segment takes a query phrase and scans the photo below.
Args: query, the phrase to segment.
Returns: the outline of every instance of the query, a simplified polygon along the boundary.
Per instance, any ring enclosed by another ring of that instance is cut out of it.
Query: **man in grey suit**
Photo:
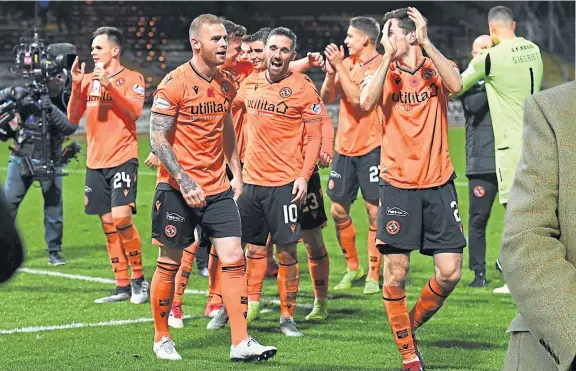
[[[576,239],[576,133],[574,129],[576,113],[576,82],[571,82],[528,97],[525,106],[522,157],[517,170],[508,204],[502,240],[500,261],[507,284],[520,313],[512,322],[508,330],[511,334],[504,370],[539,371],[558,370],[563,371],[576,370]]]

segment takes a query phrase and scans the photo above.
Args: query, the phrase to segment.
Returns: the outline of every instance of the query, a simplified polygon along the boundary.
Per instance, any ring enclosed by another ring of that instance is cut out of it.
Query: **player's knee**
[[[437,275],[437,279],[443,287],[455,287],[461,279],[461,269],[458,267],[453,267],[449,268],[445,268],[438,270]]]
[[[384,269],[383,267],[385,283],[388,285],[399,286],[404,286],[409,272],[409,259],[404,259],[404,255],[399,255],[394,254],[390,255],[385,255],[384,258]]]
[[[159,256],[156,262],[160,262],[175,265],[180,265],[181,259],[183,254],[183,250],[179,249],[170,248],[165,246],[159,246]]]
[[[296,246],[295,244],[293,245],[278,245],[277,248],[277,256],[280,263],[280,264],[285,265],[289,265],[293,264],[297,262],[297,257]]]
[[[102,224],[113,224],[113,220],[111,212],[106,214],[100,215],[100,217]]]
[[[247,254],[250,255],[255,255],[267,253],[266,246],[262,246],[250,244],[248,244],[247,250]]]
[[[123,216],[121,217],[117,217],[112,219],[115,227],[120,233],[122,233],[133,225],[133,222],[131,216]]]
[[[347,221],[349,217],[349,215],[346,209],[344,206],[337,203],[332,203],[331,208],[331,213],[332,217],[337,224],[343,223]]]
[[[316,252],[319,250],[321,250],[324,244],[321,228],[319,227],[310,230],[302,230],[302,238],[306,248],[309,251]]]

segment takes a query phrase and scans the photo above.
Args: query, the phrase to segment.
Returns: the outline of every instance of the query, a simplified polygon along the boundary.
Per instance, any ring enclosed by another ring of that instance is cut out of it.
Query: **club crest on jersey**
[[[311,106],[312,112],[316,114],[320,114],[321,110],[321,106],[318,102],[318,104],[314,104]]]
[[[287,98],[291,96],[292,94],[292,90],[288,87],[283,87],[279,92],[280,97],[285,98]]]
[[[158,97],[157,96],[154,100],[153,105],[154,106],[161,109],[166,109],[170,108],[170,103],[166,100],[162,98]]]
[[[144,95],[145,91],[143,87],[138,84],[135,84],[133,87],[133,89],[137,94]]]
[[[227,82],[223,81],[221,84],[221,91],[225,94],[227,94],[229,91],[229,86]]]
[[[215,92],[214,88],[210,88],[207,90],[207,94],[209,98],[214,98],[215,96]]]
[[[114,84],[116,87],[120,87],[125,83],[125,79],[124,78],[120,78],[119,80],[114,83]]]
[[[427,80],[431,79],[436,76],[436,72],[432,69],[425,69],[424,71],[423,69],[422,75],[423,79]]]

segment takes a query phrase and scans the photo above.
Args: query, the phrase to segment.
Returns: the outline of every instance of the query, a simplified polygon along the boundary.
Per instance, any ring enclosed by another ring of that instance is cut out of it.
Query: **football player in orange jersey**
[[[376,238],[378,207],[378,175],[380,160],[381,124],[381,112],[378,108],[365,114],[360,108],[360,86],[365,76],[374,73],[383,58],[376,50],[380,29],[379,24],[371,17],[356,17],[351,19],[344,42],[348,48],[350,56],[344,59],[344,48],[331,44],[326,47],[327,62],[326,67],[326,76],[320,93],[326,104],[330,104],[341,94],[338,129],[336,136],[335,155],[328,184],[327,194],[332,200],[331,213],[335,223],[339,244],[346,259],[347,271],[341,281],[335,286],[334,290],[346,290],[351,288],[353,282],[365,276],[364,269],[359,262],[356,245],[356,230],[350,215],[350,207],[357,197],[359,187],[362,191],[369,222],[369,227],[367,239],[369,263],[369,269],[364,288],[364,294],[374,294],[380,292],[379,283],[379,275],[381,263],[381,255],[376,246]]]
[[[250,63],[250,47],[249,43],[247,40],[247,38],[252,35],[246,35],[242,40],[241,46],[241,50],[238,56],[237,57],[237,61],[240,62],[246,62]]]
[[[198,224],[210,239],[221,261],[222,277],[222,296],[230,318],[232,343],[230,353],[231,361],[247,361],[267,359],[276,355],[276,348],[263,346],[248,335],[246,319],[247,293],[244,256],[241,246],[241,220],[236,201],[243,192],[242,171],[236,148],[236,141],[230,108],[237,91],[232,76],[218,67],[225,62],[228,35],[221,19],[211,14],[203,14],[194,19],[190,26],[189,37],[193,52],[192,59],[166,75],[154,95],[150,131],[152,147],[161,162],[153,204],[152,221],[152,237],[160,252],[151,288],[151,299],[155,330],[153,349],[159,359],[180,360],[168,328],[168,316],[173,295],[175,278],[182,258],[182,250],[194,242],[194,230]],[[227,163],[234,177],[229,181],[226,172]]]
[[[241,98],[248,116],[246,153],[243,174],[245,191],[238,201],[242,222],[242,242],[250,245],[249,255],[259,250],[261,258],[265,258],[267,235],[271,235],[272,243],[276,244],[280,266],[278,276],[278,288],[281,302],[280,329],[287,336],[302,336],[293,318],[299,283],[299,269],[296,251],[297,243],[301,237],[301,205],[305,205],[308,194],[308,183],[313,173],[320,154],[322,136],[321,127],[323,112],[322,103],[311,80],[304,74],[290,71],[290,61],[295,58],[296,36],[290,29],[280,27],[271,31],[266,44],[266,70],[248,77],[243,83],[244,94]],[[301,155],[305,144],[305,156]]]
[[[85,212],[90,215],[98,215],[101,219],[103,230],[106,236],[108,253],[115,273],[116,289],[108,296],[95,300],[95,303],[106,303],[130,299],[132,303],[139,304],[148,301],[148,283],[143,276],[140,236],[132,221],[132,214],[136,214],[136,203],[138,160],[138,144],[136,134],[136,120],[140,117],[144,102],[144,80],[140,73],[129,70],[121,65],[120,58],[125,38],[118,29],[111,27],[101,27],[94,32],[91,53],[95,66],[93,73],[85,74],[85,62],[79,63],[77,57],[72,67],[72,93],[68,108],[68,116],[71,122],[78,124],[86,111],[87,161],[85,196]],[[128,263],[132,270],[131,283],[128,274]]]
[[[380,180],[380,205],[377,236],[378,247],[384,256],[384,277],[383,300],[395,341],[402,357],[404,370],[416,371],[423,370],[423,360],[414,337],[415,331],[437,312],[460,280],[463,249],[466,243],[458,210],[457,196],[454,184],[455,172],[450,158],[448,144],[448,102],[450,93],[458,93],[462,88],[462,81],[456,64],[448,60],[436,49],[428,38],[426,21],[417,9],[410,7],[389,12],[385,15],[382,42],[386,52],[378,69],[363,86],[360,99],[361,108],[368,113],[379,103],[383,113],[382,146]],[[433,257],[436,273],[427,283],[413,309],[409,313],[405,289],[411,250]]]

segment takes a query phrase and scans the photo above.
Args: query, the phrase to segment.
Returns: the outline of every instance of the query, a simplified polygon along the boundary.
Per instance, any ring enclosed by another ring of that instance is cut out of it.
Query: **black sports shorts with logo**
[[[240,212],[242,223],[242,242],[261,246],[265,246],[269,234],[271,234],[272,243],[281,245],[294,243],[298,242],[301,237],[301,207],[291,202],[294,197],[292,190],[294,182],[281,186],[261,186],[249,184],[244,184],[243,188],[243,192],[238,201],[238,205]]]
[[[136,214],[137,179],[138,177],[138,159],[134,158],[118,166],[112,168],[96,169],[87,168],[86,172],[85,195],[85,213],[89,215],[103,215],[111,212],[111,208],[120,206],[131,205],[133,214]]]
[[[199,208],[192,208],[185,201],[180,191],[165,183],[159,183],[156,188],[152,208],[152,236],[153,244],[164,246],[176,249],[183,249],[195,242],[194,231],[198,224],[202,229],[202,233],[211,238],[242,237],[242,227],[238,207],[233,198],[234,194],[231,188],[221,193],[206,197],[206,206]]]
[[[300,222],[302,230],[311,230],[320,227],[324,227],[327,222],[327,218],[324,206],[324,201],[320,175],[317,168],[316,168],[308,183],[307,196],[306,203],[302,209],[301,222]]]
[[[361,189],[363,198],[369,201],[374,201],[378,200],[379,190],[378,192],[381,147],[377,147],[367,154],[360,156],[346,156],[335,152],[329,179],[327,193],[331,200],[335,202],[354,202],[357,197],[359,188]]]
[[[419,250],[421,254],[430,255],[445,252],[461,253],[466,245],[466,241],[458,210],[458,202],[453,179],[443,185],[436,187],[424,189],[403,189],[392,186],[381,179],[379,188],[380,196],[377,237],[383,244],[378,244],[378,248],[382,254],[403,253]]]

